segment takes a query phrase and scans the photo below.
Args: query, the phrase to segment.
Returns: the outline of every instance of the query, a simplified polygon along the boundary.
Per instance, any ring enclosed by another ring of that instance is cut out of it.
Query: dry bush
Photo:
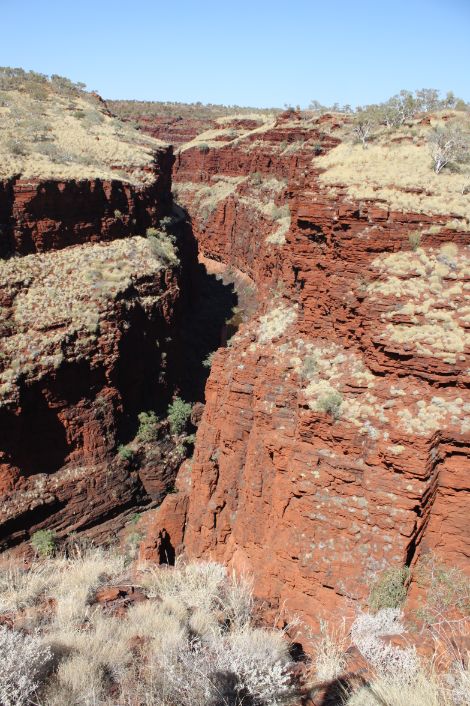
[[[312,650],[314,654],[313,665],[313,673],[315,680],[321,682],[334,680],[344,672],[347,664],[346,651],[349,646],[350,641],[345,621],[333,626],[329,625],[326,621],[320,621],[320,634],[312,640]]]
[[[148,599],[130,607],[123,617],[115,617],[93,600],[96,590],[100,585],[126,581],[124,560],[121,556],[91,548],[72,557],[48,557],[33,565],[30,586],[23,574],[13,572],[11,566],[2,577],[7,599],[1,608],[44,603],[46,599],[55,599],[55,608],[38,618],[38,637],[31,642],[38,655],[50,655],[41,644],[51,644],[57,663],[55,670],[40,690],[37,703],[41,706],[115,706],[215,706],[273,706],[293,703],[297,690],[292,678],[292,667],[284,632],[257,628],[252,625],[253,598],[250,581],[230,575],[224,567],[213,562],[179,564],[174,568],[159,568],[145,564],[137,566],[137,579]],[[40,683],[34,678],[36,662],[31,658],[31,678],[23,678],[26,667],[10,680],[16,689],[23,688],[32,693]],[[10,706],[22,704],[20,700],[8,701],[6,696],[0,703]],[[22,596],[16,601],[10,597],[17,586]],[[7,631],[7,647],[10,634],[17,640],[25,639]],[[10,670],[17,664],[3,660]]]
[[[421,558],[416,571],[416,577],[418,584],[424,591],[424,599],[421,606],[418,610],[418,617],[431,625],[447,622],[451,614],[456,613],[466,619],[470,618],[470,583],[467,576],[458,568],[445,565],[434,553],[431,552]]]
[[[351,627],[351,639],[363,656],[374,668],[379,675],[389,678],[402,680],[405,682],[412,681],[419,668],[419,662],[414,647],[400,648],[390,644],[382,639],[384,636],[401,635],[405,634],[405,627],[402,621],[402,615],[399,609],[391,608],[383,608],[374,615],[367,613],[359,613]]]
[[[10,630],[4,626],[0,626],[0,703],[4,706],[22,706],[28,703],[40,684],[41,675],[51,658],[51,652],[43,643],[42,639],[36,635],[23,635],[22,633]]]

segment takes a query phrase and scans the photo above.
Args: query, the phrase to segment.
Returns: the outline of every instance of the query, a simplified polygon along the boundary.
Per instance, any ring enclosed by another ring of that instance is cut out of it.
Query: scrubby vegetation
[[[388,128],[397,127],[421,113],[435,112],[441,110],[453,110],[466,111],[470,106],[464,100],[454,95],[452,91],[447,92],[445,96],[441,98],[441,93],[438,89],[424,88],[415,91],[403,90],[382,103],[359,106],[355,109],[356,113],[368,116],[373,123],[384,123]],[[351,115],[354,111],[351,105],[341,105],[337,103],[330,106],[322,105],[318,100],[312,100],[309,106],[310,111],[323,113],[330,112],[340,112]]]
[[[317,409],[331,415],[335,419],[339,419],[341,406],[343,400],[341,394],[336,391],[332,391],[322,395],[318,398],[317,405]]]
[[[54,531],[45,529],[46,530],[40,530],[34,533],[31,540],[31,544],[37,554],[42,557],[48,557],[53,554],[56,546],[56,536]]]
[[[388,569],[381,574],[372,585],[369,601],[370,608],[374,613],[386,608],[400,608],[406,597],[406,584],[410,574],[408,567],[397,567]]]
[[[413,93],[405,91],[381,104],[358,107],[354,112],[350,106],[345,106],[341,130],[342,143],[328,153],[317,157],[317,164],[326,170],[319,178],[326,185],[330,185],[332,195],[338,187],[347,186],[347,193],[353,198],[382,200],[395,210],[441,214],[453,213],[468,219],[470,212],[469,199],[463,199],[470,174],[470,116],[468,104],[450,94],[441,100],[438,90],[424,89]]]
[[[175,244],[176,242],[175,237],[162,229],[157,229],[152,227],[147,229],[146,234],[151,246],[152,251],[157,259],[168,265],[174,265],[179,263],[179,259],[177,253]]]
[[[180,434],[186,430],[191,414],[192,405],[178,397],[176,397],[168,407],[168,419],[171,431],[174,434]]]
[[[84,84],[74,83],[63,77],[54,75],[49,78],[42,74],[0,66],[0,178],[20,174],[26,177],[59,178],[96,178],[119,179],[135,183],[146,183],[154,178],[151,171],[143,168],[152,164],[155,151],[162,147],[162,143],[141,133],[112,115],[97,95],[86,92]]]
[[[36,563],[28,570],[8,566],[0,568],[0,580],[4,586],[1,612],[18,611],[13,629],[0,628],[1,703],[7,706],[25,706],[31,701],[42,706],[173,706],[240,706],[248,704],[260,706],[295,704],[297,691],[287,642],[283,632],[256,627],[253,621],[253,601],[249,582],[232,577],[222,566],[211,562],[180,564],[175,568],[160,568],[141,563],[132,576],[142,597],[118,617],[110,606],[94,602],[97,590],[106,586],[128,584],[131,576],[122,556],[90,549],[71,558],[59,557]],[[49,662],[51,651],[55,659],[49,670],[40,672],[39,668]],[[44,610],[53,598],[53,610]]]
[[[85,244],[79,247],[0,261],[0,274],[4,288],[12,304],[11,308],[4,308],[2,320],[4,327],[0,341],[0,353],[2,357],[2,368],[0,374],[0,402],[17,395],[17,381],[20,376],[31,378],[44,373],[44,369],[57,368],[68,358],[83,355],[83,348],[95,342],[100,331],[100,321],[110,314],[107,307],[118,299],[118,294],[126,292],[139,281],[140,277],[154,277],[168,262],[156,257],[148,239],[136,236],[107,243]],[[31,348],[30,341],[34,330],[35,346]],[[56,334],[51,338],[47,330],[53,330]]]
[[[203,104],[199,102],[189,104],[176,102],[141,101],[135,100],[107,100],[107,104],[112,112],[124,119],[134,119],[141,117],[151,118],[157,116],[179,117],[189,119],[213,120],[220,117],[230,116],[234,114],[245,115],[250,115],[254,113],[268,113],[281,112],[278,108],[263,109],[231,105]]]
[[[468,656],[462,648],[469,626],[463,615],[457,623],[446,622],[447,633],[434,631],[434,657],[421,655],[414,645],[422,639],[410,633],[399,607],[382,606],[374,614],[359,610],[349,624],[339,618],[320,623],[320,630],[314,634],[303,626],[306,647],[312,659],[295,664],[290,656],[287,629],[295,634],[294,623],[282,630],[265,629],[255,621],[256,607],[250,581],[230,573],[215,562],[177,562],[175,567],[160,567],[144,562],[131,564],[131,558],[109,550],[90,548],[82,550],[71,542],[68,556],[45,557],[26,567],[11,560],[0,564],[0,616],[6,623],[0,627],[0,704],[7,706],[213,706],[297,706],[305,699],[323,693],[331,706],[468,706],[470,702],[470,676]],[[463,575],[430,558],[423,563],[426,572],[432,564],[432,575],[445,575],[462,587]],[[130,587],[137,600],[118,598]],[[438,619],[448,619],[452,605]],[[357,652],[363,660],[358,671]]]

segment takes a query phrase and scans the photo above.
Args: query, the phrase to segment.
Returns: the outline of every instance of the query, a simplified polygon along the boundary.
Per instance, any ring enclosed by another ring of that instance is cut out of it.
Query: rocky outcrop
[[[134,509],[159,503],[172,485],[181,460],[181,440],[172,437],[164,420],[156,428],[154,445],[138,443],[134,451],[118,449],[136,437],[139,413],[150,409],[165,418],[167,405],[176,389],[178,357],[175,352],[196,261],[194,242],[188,229],[177,227],[174,240],[160,230],[158,239],[141,237],[147,227],[157,225],[172,209],[171,184],[172,148],[157,149],[151,175],[140,185],[118,180],[36,181],[13,178],[0,184],[1,252],[10,257],[0,262],[0,494],[0,545],[4,548],[19,544],[37,530],[45,528],[56,530],[59,539],[79,530],[100,541],[107,541]]]
[[[156,151],[151,171],[154,177],[149,184],[134,184],[120,180],[109,181],[98,179],[76,181],[38,180],[16,177],[0,182],[0,257],[16,254],[21,255],[61,248],[76,244],[121,238],[136,234],[144,234],[147,227],[154,225],[162,216],[167,215],[171,207],[171,170],[173,159],[172,149],[168,147]]]
[[[117,445],[135,435],[138,412],[147,409],[164,409],[171,394],[171,342],[181,309],[180,268],[155,258],[150,241],[138,236],[108,243],[86,244],[53,252],[12,259],[3,263],[0,292],[3,317],[0,401],[0,459],[2,500],[0,535],[9,544],[18,542],[34,530],[44,526],[68,532],[101,523],[146,500],[162,498],[178,465],[155,457],[137,471],[129,461],[117,454]]]
[[[183,144],[192,140],[199,134],[215,126],[214,121],[207,119],[183,119],[182,117],[158,116],[153,117],[137,116],[135,120],[141,130],[152,137],[172,145],[176,148]]]
[[[215,356],[206,389],[206,407],[198,432],[190,480],[153,515],[146,546],[155,546],[154,538],[178,516],[184,524],[184,548],[189,556],[217,559],[254,574],[257,593],[276,611],[281,604],[311,623],[327,611],[347,608],[349,599],[367,599],[372,576],[387,566],[413,565],[423,551],[434,550],[446,560],[468,571],[468,525],[465,521],[470,463],[469,334],[465,299],[468,286],[468,232],[452,230],[448,217],[392,211],[382,202],[354,200],[339,188],[333,195],[321,182],[312,154],[325,153],[337,143],[329,116],[312,125],[298,124],[291,115],[270,128],[236,143],[206,150],[183,148],[176,159],[175,176],[177,197],[188,209],[202,255],[248,275],[256,287],[260,309]],[[425,243],[414,250],[409,234],[417,229],[426,233]],[[173,527],[179,543],[183,530]]]

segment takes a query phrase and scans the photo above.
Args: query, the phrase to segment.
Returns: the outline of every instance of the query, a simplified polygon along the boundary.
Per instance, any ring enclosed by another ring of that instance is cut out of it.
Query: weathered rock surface
[[[180,307],[179,267],[169,267],[155,257],[148,239],[136,237],[106,243],[86,244],[52,252],[3,261],[0,294],[3,316],[0,400],[0,442],[2,506],[0,531],[2,540],[15,543],[42,525],[68,531],[86,528],[115,516],[144,498],[161,498],[171,480],[164,475],[165,462],[155,462],[155,468],[143,467],[138,473],[116,453],[119,440],[128,436],[139,411],[166,403],[168,395],[168,364],[165,359]]]
[[[173,160],[172,148],[156,150],[152,172],[154,177],[149,184],[135,185],[121,180],[107,181],[99,179],[76,181],[45,181],[15,177],[0,181],[0,257],[16,254],[26,254],[62,248],[75,244],[120,238],[135,234],[144,234],[147,227],[154,225],[158,219],[167,214],[171,205],[171,168]]]
[[[172,145],[176,148],[182,144],[191,141],[199,134],[215,125],[213,121],[206,119],[184,119],[180,117],[172,117],[168,116],[162,117],[157,116],[151,118],[144,116],[139,116],[135,120],[139,125],[140,129],[144,132],[155,138]]]
[[[350,599],[366,599],[372,574],[390,565],[414,564],[422,551],[435,550],[445,560],[468,571],[469,526],[467,520],[470,461],[469,333],[468,329],[469,233],[450,230],[447,217],[390,211],[382,202],[354,201],[340,190],[333,195],[320,184],[311,152],[326,151],[336,144],[328,115],[307,128],[292,117],[279,119],[276,125],[236,143],[203,150],[182,148],[175,161],[176,196],[188,209],[202,255],[248,275],[256,286],[261,309],[214,358],[206,390],[206,407],[198,432],[190,479],[154,513],[146,544],[150,553],[162,527],[180,539],[184,528],[184,550],[192,557],[210,557],[254,574],[257,593],[275,609],[282,605],[311,622],[326,611],[346,608]],[[408,235],[417,228],[427,231],[424,245],[413,252]],[[323,135],[321,126],[329,122],[331,130]],[[275,210],[288,203],[288,213]]]

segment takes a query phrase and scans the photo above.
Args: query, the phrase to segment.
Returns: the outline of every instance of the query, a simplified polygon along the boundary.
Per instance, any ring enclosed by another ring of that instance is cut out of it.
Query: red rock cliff
[[[136,434],[138,413],[150,409],[164,411],[175,387],[174,347],[183,310],[185,282],[190,275],[195,249],[182,232],[176,241],[181,261],[168,250],[157,249],[150,240],[133,234],[143,232],[171,209],[172,148],[156,151],[154,181],[143,187],[117,181],[22,182],[16,178],[2,184],[0,195],[3,251],[16,256],[0,261],[1,354],[0,359],[0,545],[6,547],[20,543],[35,531],[46,527],[56,530],[61,537],[81,529],[105,541],[135,507],[160,501],[172,483],[180,458],[161,429],[161,443],[137,465],[118,452],[119,443],[126,443]]]
[[[0,256],[38,252],[62,248],[74,244],[119,238],[142,233],[170,210],[171,170],[173,159],[172,149],[168,147],[156,151],[152,171],[154,178],[149,185],[135,185],[121,180],[109,181],[98,179],[77,181],[27,180],[16,177],[0,182]]]
[[[326,152],[337,143],[333,129],[324,135],[322,127],[328,116],[306,130],[293,116],[230,145],[184,148],[177,156],[175,170],[177,197],[188,209],[202,254],[247,274],[258,290],[261,312],[243,325],[228,347],[216,353],[206,391],[206,408],[199,428],[190,479],[179,481],[180,494],[167,498],[152,520],[148,541],[162,527],[174,532],[191,557],[211,557],[255,574],[257,592],[273,608],[284,604],[313,623],[321,613],[367,596],[371,574],[389,565],[414,564],[421,552],[433,548],[449,562],[468,569],[468,478],[470,466],[469,340],[465,298],[468,287],[468,232],[456,232],[446,226],[450,217],[392,211],[381,203],[349,198],[344,188],[333,195],[321,183],[311,153]],[[418,227],[427,232],[425,246],[412,251],[408,234]]]

